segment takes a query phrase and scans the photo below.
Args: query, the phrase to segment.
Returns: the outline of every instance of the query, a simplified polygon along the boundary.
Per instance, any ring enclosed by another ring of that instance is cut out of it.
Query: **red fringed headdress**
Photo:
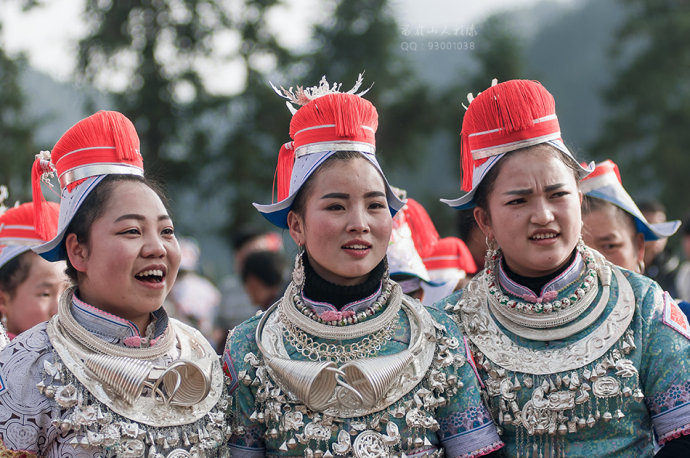
[[[49,233],[49,228],[42,216],[45,212],[45,201],[41,189],[41,181],[49,183],[48,177],[56,173],[62,190],[70,192],[87,178],[98,175],[117,174],[130,174],[143,175],[143,159],[140,153],[140,145],[138,136],[132,122],[119,112],[109,111],[101,111],[80,121],[73,126],[58,140],[51,153],[43,152],[37,156],[32,168],[32,186],[36,226],[39,233],[46,238]]]
[[[463,191],[470,191],[473,187],[473,176],[474,168],[482,164],[490,157],[506,152],[560,138],[560,128],[555,110],[555,102],[551,94],[537,81],[521,80],[512,80],[492,86],[474,98],[469,95],[470,104],[464,117],[461,131],[462,187]]]
[[[324,76],[317,87],[307,88],[298,87],[296,91],[292,89],[273,88],[279,95],[288,100],[287,104],[293,114],[289,131],[292,141],[284,144],[280,150],[274,180],[274,203],[269,205],[253,204],[271,222],[280,227],[287,228],[287,214],[290,210],[296,193],[321,163],[334,153],[340,151],[358,151],[378,169],[386,182],[388,203],[393,215],[403,204],[390,189],[375,156],[375,135],[378,125],[378,115],[376,109],[372,103],[361,97],[367,90],[357,93],[362,83],[362,75],[360,75],[354,87],[348,92],[340,92],[340,84],[329,85]],[[297,110],[293,104],[301,107]]]
[[[416,249],[420,256],[423,258],[433,251],[435,244],[439,241],[440,237],[434,224],[425,208],[419,202],[409,197],[403,210],[411,230],[412,238]]]
[[[454,237],[446,237],[439,240],[428,255],[422,258],[432,280],[440,280],[436,273],[437,271],[450,270],[457,270],[462,271],[468,274],[474,274],[477,270],[476,264],[469,249],[461,239]]]
[[[552,96],[539,82],[527,80],[512,80],[496,84],[495,79],[493,85],[475,97],[468,93],[469,106],[464,116],[461,133],[461,152],[462,190],[468,192],[459,198],[450,200],[440,199],[454,208],[465,209],[474,207],[474,193],[484,177],[493,166],[505,153],[532,146],[547,143],[575,161],[573,156],[563,142]],[[592,168],[581,168],[579,172],[580,178],[586,176]]]
[[[291,103],[302,106],[294,112],[290,125],[289,135],[294,140],[285,144],[280,149],[276,173],[277,201],[282,201],[289,196],[291,177],[295,159],[302,155],[317,152],[343,150],[352,150],[375,153],[375,135],[378,125],[378,114],[373,104],[362,97],[368,90],[356,93],[362,83],[361,74],[354,87],[346,93],[339,92],[340,84],[335,84],[331,87],[323,76],[319,86],[308,88],[298,87],[296,92],[282,88],[275,91]]]
[[[54,237],[57,231],[57,227],[59,211],[59,204],[52,202],[46,202],[44,218],[49,232],[46,237],[38,233],[34,224],[34,205],[30,202],[9,209],[0,216],[0,245],[36,245],[44,242]]]

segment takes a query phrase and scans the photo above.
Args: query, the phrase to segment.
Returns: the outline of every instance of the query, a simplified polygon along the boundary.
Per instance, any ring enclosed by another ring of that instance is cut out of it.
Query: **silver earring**
[[[297,286],[299,290],[303,289],[305,278],[304,266],[302,257],[305,251],[303,246],[300,245],[298,248],[298,252],[295,258],[295,265],[292,274],[292,281],[296,287]]]
[[[495,239],[489,239],[487,236],[485,241],[487,249],[485,256],[485,268],[491,269],[495,271],[495,264],[499,257],[500,252],[500,248],[497,243]]]

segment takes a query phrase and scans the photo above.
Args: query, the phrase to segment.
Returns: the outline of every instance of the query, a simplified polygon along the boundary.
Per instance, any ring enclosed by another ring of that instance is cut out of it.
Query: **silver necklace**
[[[333,404],[341,404],[353,409],[375,406],[411,363],[419,352],[423,350],[423,319],[413,305],[401,300],[412,328],[416,330],[407,349],[395,354],[352,360],[339,367],[332,361],[300,361],[269,351],[262,343],[263,330],[268,318],[282,303],[275,304],[264,313],[257,327],[255,337],[258,349],[263,356],[269,370],[274,378],[284,390],[294,394],[299,400],[313,410],[320,411]],[[361,325],[371,323],[367,321]]]
[[[294,302],[294,297],[301,293],[295,283],[291,282],[281,300],[279,304],[280,310],[285,316],[287,320],[295,326],[308,334],[318,337],[331,340],[345,340],[357,338],[371,334],[385,327],[396,318],[400,309],[402,300],[402,289],[397,283],[393,283],[387,305],[381,314],[364,321],[345,326],[333,326],[318,322],[306,316],[298,310]]]
[[[176,342],[174,327],[170,326],[166,330],[155,345],[147,348],[130,348],[109,343],[95,336],[80,325],[73,317],[70,306],[73,295],[76,288],[73,287],[66,290],[61,297],[59,302],[58,313],[54,318],[59,326],[63,328],[67,334],[72,336],[82,345],[97,353],[113,356],[134,358],[138,359],[149,360],[157,359],[164,355],[168,354]]]
[[[596,285],[597,262],[593,250],[588,249],[581,240],[576,249],[584,259],[586,269],[582,276],[582,283],[570,296],[558,300],[556,291],[547,292],[544,296],[553,295],[554,299],[544,301],[542,298],[532,298],[527,302],[512,299],[503,293],[497,278],[498,267],[501,259],[500,250],[495,250],[489,258],[490,262],[486,270],[489,280],[489,285],[488,289],[489,297],[496,305],[508,310],[529,315],[542,314],[547,315],[561,312],[562,313],[571,308],[577,308],[585,298],[593,299],[591,291]],[[572,315],[571,321],[580,314],[576,313]],[[582,307],[578,307],[580,312],[582,311]]]
[[[319,342],[290,322],[283,312],[279,309],[279,318],[285,329],[283,334],[286,339],[297,351],[310,360],[315,361],[329,360],[338,363],[374,356],[382,347],[385,343],[391,339],[398,326],[397,320],[392,320],[379,330],[364,337],[360,340],[347,344],[339,344]]]

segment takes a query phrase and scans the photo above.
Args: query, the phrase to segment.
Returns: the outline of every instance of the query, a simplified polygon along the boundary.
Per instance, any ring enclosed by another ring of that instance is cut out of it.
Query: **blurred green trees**
[[[278,143],[279,132],[276,127],[285,124],[275,117],[284,105],[273,97],[264,72],[291,60],[291,53],[280,45],[267,26],[266,15],[281,2],[274,0],[250,0],[232,3],[218,0],[132,0],[107,2],[87,0],[85,13],[93,31],[80,42],[79,73],[90,82],[99,83],[120,76],[127,84],[113,91],[115,107],[133,119],[140,135],[147,171],[165,182],[171,194],[184,208],[177,211],[188,216],[189,226],[194,226],[203,218],[201,204],[217,206],[213,212],[222,226],[229,227],[254,216],[250,203],[256,196],[256,183],[266,184],[272,174],[270,168]],[[209,75],[235,88],[235,95],[210,89],[219,82],[209,81]]]
[[[267,25],[267,16],[282,4],[274,0],[247,0],[232,6],[220,0],[136,0],[104,2],[97,0],[87,0],[85,13],[92,31],[80,41],[79,74],[88,81],[97,84],[120,78],[127,84],[113,90],[115,108],[133,118],[140,136],[147,169],[165,182],[189,223],[189,231],[205,216],[200,212],[211,207],[215,225],[228,234],[234,227],[256,220],[258,215],[251,205],[252,201],[271,201],[271,182],[280,145],[288,140],[290,114],[283,101],[270,89],[269,80],[279,85],[316,85],[323,74],[333,83],[353,84],[360,72],[365,71],[365,84],[376,84],[366,97],[376,104],[380,114],[380,126],[376,141],[383,161],[402,166],[423,158],[424,141],[435,119],[422,113],[433,113],[433,106],[425,86],[413,73],[408,63],[394,53],[398,45],[398,25],[386,1],[362,0],[321,2],[319,6],[332,13],[326,21],[315,26],[312,45],[298,52],[284,48]],[[222,62],[233,62],[238,90],[236,94],[218,95],[209,90],[202,70]]]
[[[21,89],[19,81],[21,72],[27,63],[23,56],[13,57],[8,56],[0,42],[0,156],[2,160],[0,164],[0,184],[7,185],[10,192],[10,201],[5,204],[10,204],[17,200],[25,201],[31,198],[29,183],[30,173],[33,157],[30,152],[38,153],[33,136],[34,129],[38,121],[30,119],[25,109],[26,97]]]
[[[690,171],[690,128],[690,57],[687,48],[690,38],[690,6],[684,2],[649,0],[619,0],[625,5],[627,17],[623,26],[618,32],[618,40],[613,50],[613,57],[618,66],[614,80],[605,93],[605,98],[610,108],[610,114],[594,146],[594,152],[600,157],[613,157],[620,166],[625,186],[637,195],[646,195],[660,198],[667,205],[670,216],[679,217],[690,208],[690,202],[687,198],[687,182]]]

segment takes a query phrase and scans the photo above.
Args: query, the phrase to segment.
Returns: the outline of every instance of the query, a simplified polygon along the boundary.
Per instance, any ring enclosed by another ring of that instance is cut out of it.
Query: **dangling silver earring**
[[[485,241],[487,249],[485,256],[485,262],[484,267],[495,271],[495,264],[499,257],[500,252],[500,248],[497,243],[495,239],[489,239],[487,236]]]
[[[295,265],[292,274],[292,281],[295,286],[301,291],[304,285],[305,279],[304,265],[302,257],[305,251],[304,246],[300,245],[298,248],[298,252],[295,258]]]

